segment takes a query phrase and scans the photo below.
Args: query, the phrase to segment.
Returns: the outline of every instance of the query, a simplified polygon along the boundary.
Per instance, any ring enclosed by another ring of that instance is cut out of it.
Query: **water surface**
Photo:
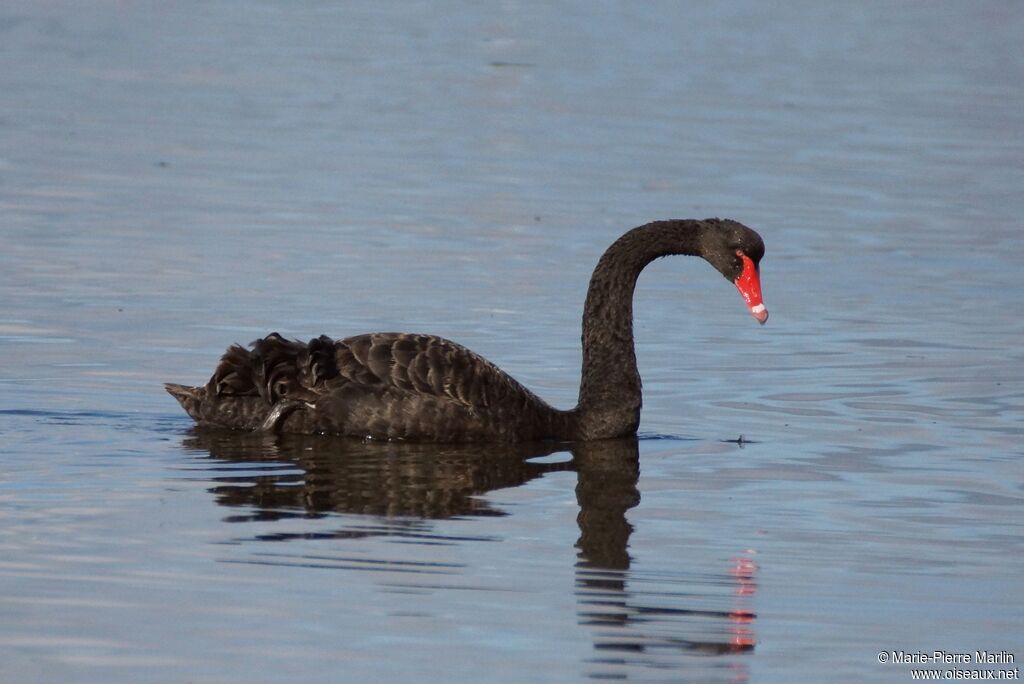
[[[502,3],[479,8],[441,4],[298,6],[291,3],[9,3],[0,10],[0,354],[0,588],[0,679],[14,681],[571,681],[595,677],[666,681],[909,681],[910,666],[877,662],[879,651],[1010,651],[1023,658],[1022,421],[1024,402],[1020,268],[1024,134],[1024,16],[1014,2],[772,7],[740,1],[709,6]],[[769,248],[761,273],[772,321],[759,329],[730,285],[694,259],[659,260],[642,275],[636,297],[636,334],[646,397],[640,439],[586,446],[450,448],[196,432],[160,383],[204,383],[225,346],[277,331],[294,338],[399,329],[442,334],[484,354],[557,406],[573,405],[579,373],[579,314],[589,273],[602,250],[624,230],[655,218],[730,216],[760,230]]]

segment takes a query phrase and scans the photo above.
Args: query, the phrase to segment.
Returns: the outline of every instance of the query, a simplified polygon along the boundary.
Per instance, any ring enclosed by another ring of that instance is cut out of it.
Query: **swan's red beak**
[[[751,313],[761,325],[765,324],[769,315],[767,309],[763,303],[758,268],[746,254],[738,252],[743,265],[743,270],[734,282]]]

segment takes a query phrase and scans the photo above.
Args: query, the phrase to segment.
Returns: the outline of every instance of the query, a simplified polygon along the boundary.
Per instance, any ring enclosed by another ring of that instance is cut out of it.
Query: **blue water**
[[[878,652],[1013,652],[1016,665],[957,665],[958,670],[1015,668],[1023,656],[1024,326],[1020,269],[1024,207],[1024,14],[1016,2],[769,5],[741,1],[709,4],[345,3],[8,3],[0,8],[0,519],[0,681],[53,682],[571,681],[592,678],[720,682],[911,681],[911,665],[878,663]],[[226,345],[278,331],[293,338],[404,329],[445,335],[488,357],[557,406],[572,406],[579,379],[579,317],[588,276],[602,250],[624,230],[656,218],[718,216],[747,222],[767,240],[761,278],[772,320],[760,329],[729,284],[696,259],[658,260],[640,277],[636,303],[637,354],[646,389],[640,440],[547,453],[196,433],[160,383],[204,383]]]

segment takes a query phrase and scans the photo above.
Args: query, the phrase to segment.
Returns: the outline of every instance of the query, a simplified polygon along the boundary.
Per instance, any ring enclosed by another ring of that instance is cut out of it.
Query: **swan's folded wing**
[[[338,340],[335,359],[338,371],[341,377],[352,382],[366,385],[377,384],[389,385],[410,392],[443,397],[468,407],[484,408],[508,395],[511,391],[529,393],[525,388],[484,358],[449,340],[431,335],[400,333],[374,333]]]
[[[489,361],[452,341],[433,335],[401,333],[372,333],[336,340],[323,335],[306,343],[285,339],[275,332],[253,343],[251,351],[236,345],[228,349],[207,386],[211,396],[259,396],[270,405],[284,397],[310,398],[331,391],[341,383],[372,389],[394,388],[406,392],[443,398],[474,410],[485,409],[513,396],[529,400],[536,397]]]

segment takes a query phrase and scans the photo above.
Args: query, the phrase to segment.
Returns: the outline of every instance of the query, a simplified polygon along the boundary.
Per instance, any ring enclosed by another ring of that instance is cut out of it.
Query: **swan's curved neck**
[[[601,439],[633,434],[638,427],[642,402],[640,377],[635,357],[633,329],[633,295],[637,278],[645,266],[656,258],[673,254],[699,255],[703,223],[695,220],[653,222],[629,231],[612,244],[602,256],[591,278],[583,314],[582,349],[583,353],[582,374],[578,405],[575,410],[577,439]]]

